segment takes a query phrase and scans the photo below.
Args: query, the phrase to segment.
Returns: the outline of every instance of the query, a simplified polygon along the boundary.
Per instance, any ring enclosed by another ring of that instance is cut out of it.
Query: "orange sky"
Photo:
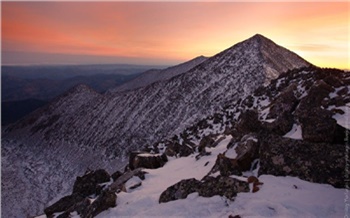
[[[287,3],[265,2],[261,3],[219,2],[167,2],[101,2],[2,2],[2,64],[32,64],[111,63],[156,64],[176,64],[200,55],[211,56],[229,47],[258,33],[262,34],[279,44],[292,50],[314,64],[323,67],[349,68],[349,2],[327,3],[297,3]]]

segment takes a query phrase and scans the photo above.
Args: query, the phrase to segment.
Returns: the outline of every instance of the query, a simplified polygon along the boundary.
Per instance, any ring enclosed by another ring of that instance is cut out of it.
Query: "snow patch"
[[[302,130],[300,125],[294,124],[293,125],[293,126],[291,130],[286,134],[285,133],[284,137],[294,139],[301,140],[302,138]]]
[[[336,107],[336,109],[339,109],[343,111],[344,113],[345,114],[341,114],[337,113],[331,117],[334,118],[336,120],[339,125],[347,129],[350,129],[350,103],[349,103],[344,106]]]

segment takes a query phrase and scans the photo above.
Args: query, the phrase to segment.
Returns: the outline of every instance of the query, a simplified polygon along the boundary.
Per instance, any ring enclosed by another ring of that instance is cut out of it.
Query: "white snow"
[[[338,113],[332,116],[332,118],[334,118],[340,126],[342,126],[347,129],[350,129],[350,103],[349,103],[345,106],[335,107],[338,109],[342,109],[340,110],[344,111],[344,114],[340,114]]]
[[[229,158],[233,159],[237,157],[237,152],[236,154],[235,148],[237,147],[237,143],[233,148],[228,149],[225,153],[225,155],[228,159]]]
[[[194,155],[188,157],[178,158],[172,158],[167,162],[163,168],[155,169],[148,169],[141,186],[128,193],[122,192],[118,194],[117,202],[117,206],[101,213],[97,217],[101,218],[120,217],[211,217],[223,217],[227,218],[230,215],[239,215],[245,217],[344,217],[345,213],[344,194],[346,194],[345,189],[337,189],[329,185],[323,184],[318,184],[307,182],[295,177],[278,177],[270,175],[263,175],[259,177],[259,180],[264,183],[256,193],[239,193],[234,201],[230,201],[224,197],[218,196],[214,196],[209,198],[201,197],[196,193],[192,193],[185,199],[178,200],[159,204],[159,198],[162,192],[172,185],[184,179],[194,178],[198,180],[202,179],[210,170],[214,165],[217,155],[224,152],[228,143],[230,142],[232,136],[228,136],[216,147],[207,149],[213,153],[209,156],[203,156],[197,162]],[[239,180],[246,181],[246,178],[241,176],[230,176]],[[294,128],[298,129],[297,124]],[[220,175],[217,173],[212,176]],[[230,152],[235,149],[229,149]]]
[[[126,187],[127,192],[131,192],[134,190],[132,189],[131,188],[136,186],[140,184],[142,184],[142,180],[138,177],[137,176],[133,176],[132,178],[128,180],[125,184],[125,189]]]
[[[344,199],[345,189],[337,189],[329,185],[312,183],[304,181],[294,177],[277,177],[269,175],[263,175],[258,178],[263,184],[258,192],[254,193],[239,193],[235,201],[230,206],[231,211],[234,211],[233,215],[239,215],[242,217],[321,217],[344,217],[345,213],[344,209],[345,209]]]
[[[264,109],[260,112],[260,116],[261,120],[266,121],[266,118],[270,111],[270,107],[268,107]]]
[[[297,124],[293,124],[293,126],[291,130],[283,136],[285,137],[293,139],[297,139],[301,140],[302,138],[302,131],[301,126]]]
[[[108,217],[176,217],[227,217],[230,215],[239,215],[242,217],[338,217],[344,217],[345,213],[344,195],[347,191],[344,189],[337,189],[329,185],[321,184],[316,184],[304,181],[294,177],[277,177],[269,175],[262,175],[258,179],[265,184],[260,186],[260,191],[253,193],[239,193],[234,201],[229,201],[225,197],[215,196],[208,198],[198,196],[198,193],[192,193],[185,199],[178,200],[159,204],[158,201],[161,192],[165,190],[168,176],[172,176],[175,172],[162,172],[155,170],[158,173],[147,175],[143,185],[139,190],[132,193],[122,193],[118,194],[117,207],[107,210],[96,216],[101,218]],[[182,167],[189,169],[184,163]],[[237,179],[244,180],[243,176]],[[175,165],[179,166],[179,162]]]
[[[145,153],[141,153],[143,154],[139,154],[136,156],[145,157],[152,157],[161,156],[161,154],[155,154]]]

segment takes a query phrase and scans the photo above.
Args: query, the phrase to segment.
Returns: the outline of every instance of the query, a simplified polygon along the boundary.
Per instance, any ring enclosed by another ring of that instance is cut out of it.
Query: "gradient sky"
[[[200,55],[211,56],[225,49],[258,33],[264,35],[279,44],[295,52],[313,64],[324,67],[350,68],[349,63],[349,2],[326,3],[302,2],[283,3],[271,2],[190,2],[86,2],[2,2],[2,64],[79,64],[112,63],[153,64],[176,64],[190,59]]]

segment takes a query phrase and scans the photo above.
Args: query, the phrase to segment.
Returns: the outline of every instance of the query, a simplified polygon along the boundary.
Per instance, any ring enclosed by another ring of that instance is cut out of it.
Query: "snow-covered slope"
[[[239,193],[234,201],[229,201],[227,198],[216,195],[212,197],[201,197],[196,192],[187,196],[187,198],[160,204],[159,197],[166,188],[184,179],[195,178],[199,180],[203,178],[209,171],[215,162],[216,156],[220,151],[224,152],[229,140],[225,143],[221,143],[216,149],[212,149],[213,154],[197,161],[194,155],[184,158],[170,160],[163,168],[152,170],[146,168],[146,177],[141,186],[135,189],[117,194],[117,206],[99,214],[97,218],[122,217],[210,217],[216,218],[239,215],[241,217],[331,217],[342,217],[346,214],[345,210],[344,197],[345,189],[337,189],[329,185],[312,183],[301,180],[295,177],[278,177],[270,175],[263,175],[259,177],[259,180],[264,183],[259,191],[255,193]],[[241,177],[231,176],[234,178],[241,178],[244,182],[245,178]],[[204,164],[209,161],[209,165]]]
[[[186,72],[205,61],[207,58],[203,56],[200,56],[181,64],[161,70],[153,69],[145,72],[140,75],[134,79],[122,85],[108,91],[112,93],[130,90],[132,90],[149,85],[157,81],[167,80],[173,77],[181,74]]]
[[[86,87],[74,89],[54,101],[46,107],[33,113],[14,125],[10,126],[3,131],[3,166],[2,171],[3,181],[2,185],[12,187],[3,189],[3,206],[2,215],[8,217],[19,217],[29,214],[36,214],[44,208],[53,197],[47,194],[51,187],[55,188],[55,192],[59,197],[69,192],[67,184],[71,184],[76,176],[82,174],[86,168],[104,167],[110,172],[119,169],[125,155],[128,151],[149,145],[180,132],[194,122],[216,111],[221,110],[223,105],[249,95],[257,88],[284,71],[294,68],[311,65],[295,54],[275,44],[270,40],[260,35],[256,35],[249,39],[243,41],[205,61],[187,72],[174,77],[168,80],[159,81],[138,89],[130,91],[103,95],[98,95]],[[20,191],[11,185],[14,177],[22,186],[24,190]],[[24,196],[31,198],[31,202],[16,203]],[[22,172],[26,166],[43,166],[34,169]]]
[[[281,76],[266,87],[260,87],[251,95],[228,105],[220,112],[206,118],[187,129],[178,136],[167,139],[146,149],[150,152],[160,154],[141,154],[137,156],[130,155],[129,166],[119,178],[136,171],[129,171],[136,161],[141,167],[141,171],[146,172],[143,179],[137,172],[125,180],[123,191],[112,192],[117,195],[116,203],[113,207],[96,204],[93,208],[105,208],[98,211],[97,217],[233,217],[345,217],[350,215],[347,205],[349,201],[348,188],[347,174],[345,153],[348,140],[350,114],[348,113],[350,101],[350,75],[340,70],[309,67],[292,70]],[[144,158],[158,157],[167,154],[167,161],[164,166],[155,164],[150,168],[151,161]],[[78,207],[72,207],[68,210],[57,210],[76,217],[85,210]],[[234,183],[236,180],[250,185],[246,190]],[[255,176],[259,182],[257,186],[249,182],[249,176]],[[101,198],[101,194],[87,196],[91,202]],[[236,195],[232,198],[228,197],[232,190]],[[186,154],[180,149],[190,149]],[[104,190],[112,190],[107,185]],[[204,186],[209,181],[215,181]],[[114,182],[122,181],[117,178]]]

